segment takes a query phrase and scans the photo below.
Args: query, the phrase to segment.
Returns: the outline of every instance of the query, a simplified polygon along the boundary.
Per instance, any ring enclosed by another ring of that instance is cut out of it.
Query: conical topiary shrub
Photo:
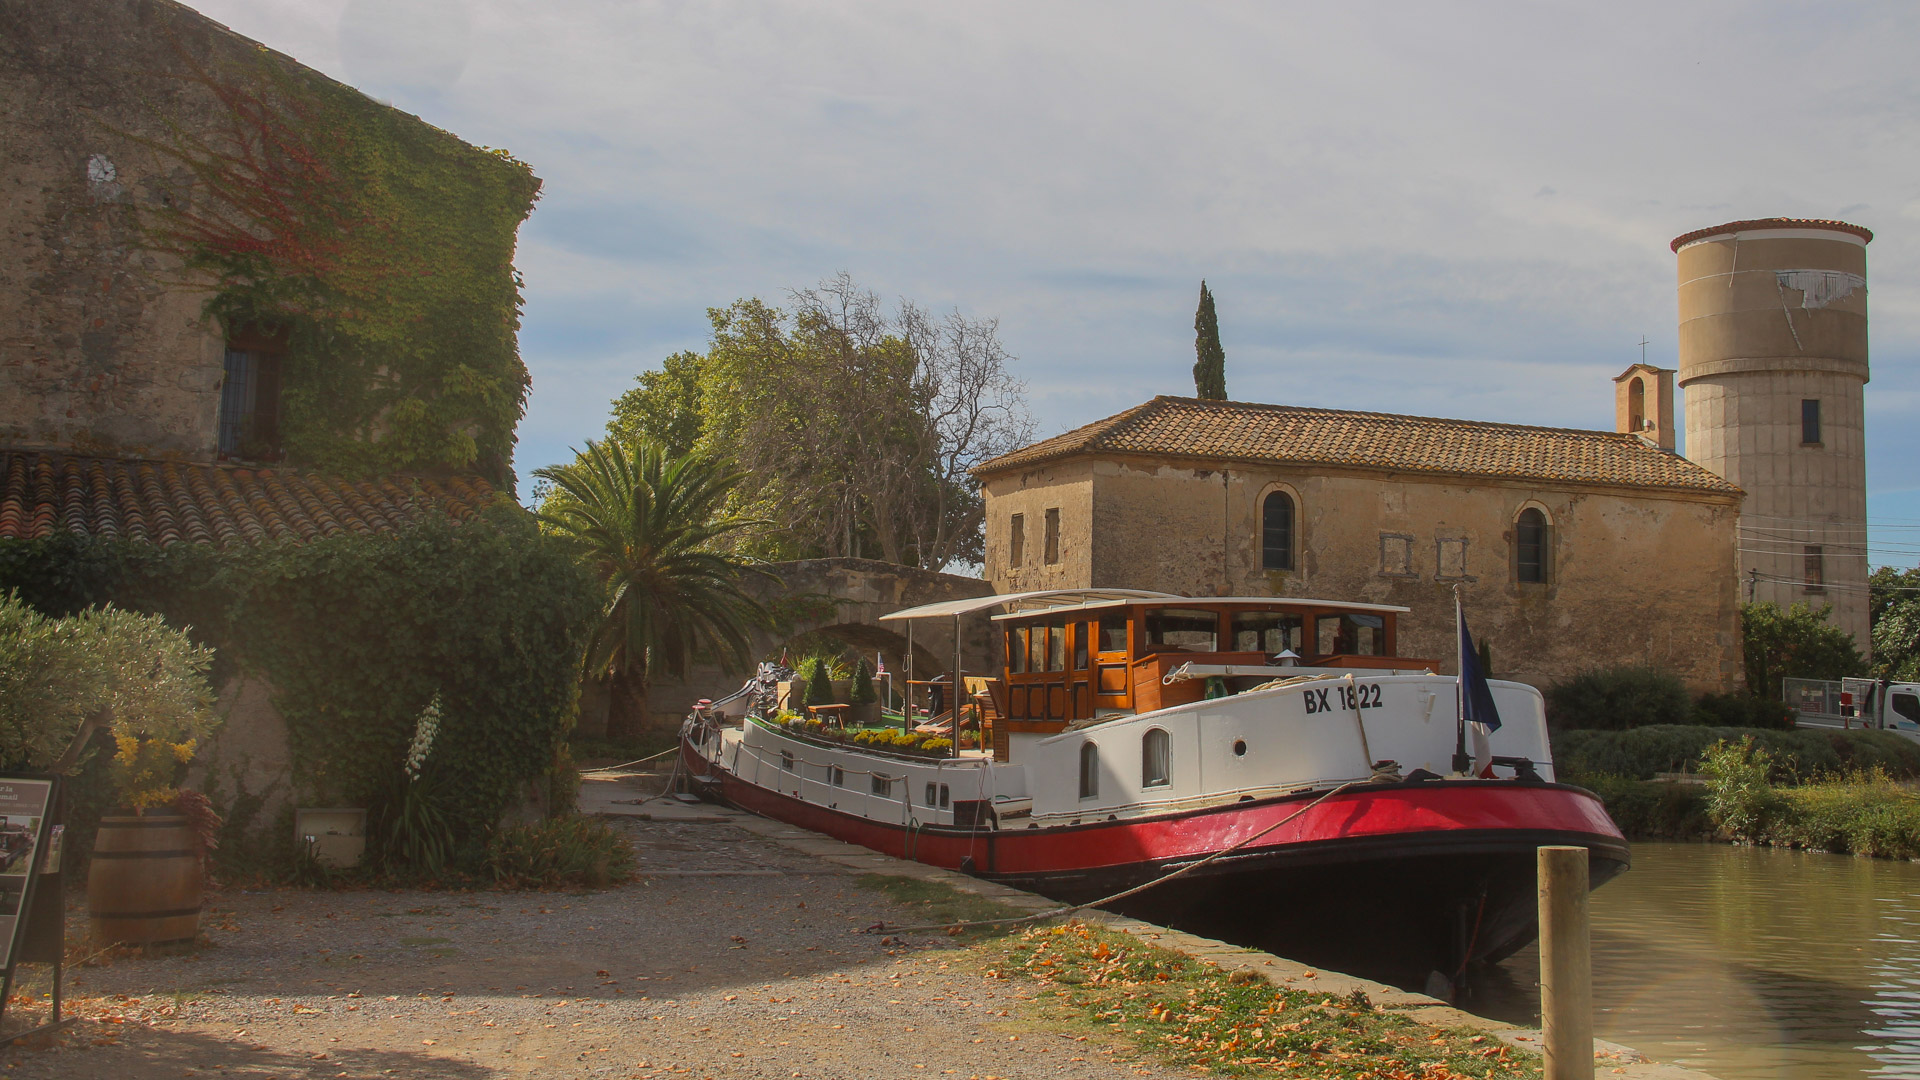
[[[824,659],[814,659],[811,673],[807,675],[805,700],[808,707],[834,703],[834,694],[828,662]]]
[[[851,688],[849,694],[851,704],[866,704],[876,702],[879,698],[874,686],[872,671],[863,656],[857,663],[853,674]]]

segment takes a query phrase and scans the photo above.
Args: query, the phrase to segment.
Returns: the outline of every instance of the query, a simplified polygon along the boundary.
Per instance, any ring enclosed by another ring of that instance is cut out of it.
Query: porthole
[[[1236,740],[1233,744],[1232,748],[1234,756],[1239,757],[1244,757],[1247,752],[1247,743],[1243,740]]]

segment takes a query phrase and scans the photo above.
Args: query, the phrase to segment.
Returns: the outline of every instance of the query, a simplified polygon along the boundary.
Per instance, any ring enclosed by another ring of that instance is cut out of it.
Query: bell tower
[[[1670,244],[1678,259],[1679,383],[1685,394],[1686,456],[1746,491],[1738,531],[1742,597],[1779,604],[1833,605],[1833,622],[1852,634],[1864,654],[1870,647],[1867,594],[1864,387],[1869,379],[1866,260],[1870,230],[1839,221],[1774,218],[1733,222],[1684,234]]]
[[[1616,431],[1637,434],[1658,448],[1671,451],[1675,448],[1674,371],[1638,362],[1615,378],[1616,392]]]

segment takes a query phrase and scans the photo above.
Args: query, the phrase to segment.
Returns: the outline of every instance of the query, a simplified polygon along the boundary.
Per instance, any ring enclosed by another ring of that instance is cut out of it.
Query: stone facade
[[[142,245],[137,208],[192,198],[193,176],[142,142],[168,136],[162,116],[211,121],[217,107],[209,91],[167,72],[255,55],[261,47],[178,5],[164,2],[45,4],[0,0],[0,203],[0,429],[0,445],[66,448],[89,454],[210,460],[214,457],[225,337],[201,312],[211,288],[182,274],[177,260]]]
[[[1740,493],[1689,474],[1702,472],[1643,441],[1601,443],[1635,471],[1648,453],[1665,456],[1646,463],[1675,471],[1666,486],[1515,476],[1479,476],[1310,462],[1257,461],[1253,452],[1208,457],[1103,451],[1096,436],[1090,448],[1025,465],[988,463],[981,471],[987,501],[985,574],[999,592],[1072,587],[1143,588],[1193,595],[1283,596],[1406,605],[1412,612],[1400,621],[1401,654],[1437,660],[1445,673],[1454,671],[1453,593],[1457,585],[1476,637],[1491,643],[1496,674],[1543,686],[1592,667],[1644,663],[1675,671],[1696,691],[1727,691],[1741,685],[1735,529]],[[1264,569],[1261,507],[1273,492],[1286,493],[1295,508],[1289,570]],[[1529,507],[1543,514],[1545,524],[1544,583],[1520,581],[1516,520]],[[1472,425],[1523,442],[1620,440],[1618,435]],[[1031,524],[1053,510],[1061,521],[1058,557],[1048,564]],[[1273,410],[1277,407],[1157,399],[1189,411]],[[1028,523],[1022,560],[1013,559],[1012,518],[1017,513]],[[1412,427],[1450,423],[1349,413],[1375,428],[1403,419]],[[1144,420],[1111,441],[1152,442],[1137,435]],[[1340,415],[1317,410],[1314,425],[1341,424]],[[1184,420],[1175,437],[1205,440]]]

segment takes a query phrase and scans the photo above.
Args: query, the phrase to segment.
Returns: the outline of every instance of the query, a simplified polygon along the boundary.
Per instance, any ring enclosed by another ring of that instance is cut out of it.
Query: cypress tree
[[[1203,279],[1195,322],[1197,359],[1193,369],[1196,397],[1210,400],[1227,400],[1227,395],[1224,371],[1224,352],[1219,339],[1218,324],[1213,297]]]

